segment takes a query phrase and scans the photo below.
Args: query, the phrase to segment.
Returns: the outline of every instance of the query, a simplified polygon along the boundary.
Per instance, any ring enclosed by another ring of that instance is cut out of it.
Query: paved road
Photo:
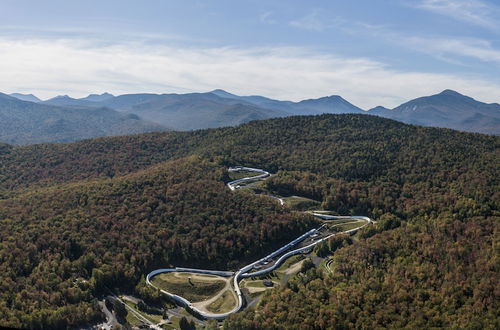
[[[184,317],[188,320],[192,321],[202,327],[206,326],[205,325],[205,323],[194,317],[190,315],[186,315],[183,313],[179,311],[171,309],[167,310],[167,312],[169,316],[170,319],[170,316],[173,316],[181,318]]]
[[[120,298],[112,293],[111,296],[115,299],[122,303],[128,311],[132,313],[133,315],[146,324],[152,329],[158,330],[162,330],[162,328],[157,325],[146,318],[144,316],[128,305]]]
[[[105,304],[104,300],[103,300],[98,302],[98,303],[106,318],[106,323],[99,324],[97,327],[99,329],[106,330],[110,330],[114,328],[115,326],[119,324],[114,314],[110,311],[109,310]]]
[[[316,245],[336,235],[344,233],[351,234],[373,222],[370,218],[363,216],[333,216],[316,211],[311,213],[314,216],[326,221],[345,220],[355,220],[360,223],[360,226],[343,232],[333,233],[304,246],[291,250],[295,247],[309,238],[315,237],[325,224],[315,229],[309,231],[282,247],[263,258],[241,268],[236,273],[224,271],[219,271],[183,268],[178,268],[160,269],[153,271],[147,275],[146,280],[147,284],[156,288],[173,299],[179,304],[190,309],[204,318],[221,320],[234,313],[239,311],[243,305],[243,296],[238,282],[243,278],[263,275],[271,272],[278,267],[288,258],[294,255],[311,250]],[[238,301],[236,306],[230,311],[226,313],[210,313],[204,309],[200,310],[190,302],[184,298],[156,287],[149,281],[156,275],[168,272],[192,272],[224,276],[233,276],[233,287]],[[229,172],[244,171],[255,172],[261,174],[254,176],[241,178],[227,183],[227,186],[233,191],[241,188],[240,183],[245,182],[251,182],[269,177],[270,173],[260,169],[239,166],[228,168]],[[276,196],[269,196],[279,201],[281,205],[284,205],[284,200]],[[270,260],[278,256],[280,256],[271,266],[267,266]],[[259,269],[254,272],[249,272],[256,269]],[[261,269],[263,266],[268,268]]]
[[[231,286],[231,282],[229,279],[226,283],[225,287],[212,297],[206,300],[197,303],[193,303],[193,306],[198,309],[203,311],[206,313],[210,313],[207,308],[210,304],[214,302],[223,295],[226,291],[230,291],[236,301],[237,298],[234,291]]]

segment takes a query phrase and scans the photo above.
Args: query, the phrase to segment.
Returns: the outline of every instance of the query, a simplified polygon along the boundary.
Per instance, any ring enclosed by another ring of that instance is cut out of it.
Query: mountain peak
[[[447,90],[444,90],[440,93],[437,95],[441,95],[458,96],[464,96],[464,95],[459,93],[455,91],[450,89],[445,89]]]
[[[231,94],[226,91],[222,89],[215,89],[210,92],[212,93],[222,93]]]
[[[114,97],[114,95],[107,92],[100,94],[90,94],[86,97],[85,98],[81,98],[81,100],[97,102],[103,101]]]
[[[371,109],[370,110],[370,111],[375,110],[391,110],[383,106],[377,106]]]
[[[13,93],[9,95],[10,96],[23,101],[35,102],[39,102],[41,101],[39,98],[32,94]]]
[[[368,112],[370,114],[383,114],[387,112],[390,112],[391,110],[385,107],[381,106],[376,106],[376,107],[369,109]]]
[[[102,96],[100,97],[104,96],[108,96],[110,97],[114,95],[107,92],[105,92],[101,94],[90,94],[86,97],[91,97],[91,96],[93,97]]]
[[[309,113],[334,113],[338,114],[343,113],[364,113],[362,109],[355,106],[340,96],[338,95],[333,95],[329,96],[323,97],[316,99],[308,99],[299,102],[295,104],[300,107],[303,107],[309,111]]]
[[[210,92],[210,93],[214,94],[220,97],[227,98],[237,98],[239,97],[235,95],[224,90],[220,89],[216,89]]]

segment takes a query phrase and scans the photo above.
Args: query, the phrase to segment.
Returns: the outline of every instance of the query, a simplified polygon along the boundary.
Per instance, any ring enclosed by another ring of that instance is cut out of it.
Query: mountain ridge
[[[34,102],[41,102],[41,99],[32,94],[13,93],[12,93],[8,95],[16,98],[20,100]]]
[[[298,115],[316,115],[325,113],[342,114],[348,113],[376,115],[410,124],[439,127],[486,134],[500,135],[500,105],[496,103],[484,103],[449,89],[444,90],[437,94],[412,99],[392,109],[379,106],[366,111],[354,105],[337,94],[314,99],[308,99],[297,102],[278,100],[256,95],[240,96],[221,89],[217,89],[209,92],[180,94],[160,94],[150,93],[126,94],[115,96],[109,93],[93,94],[77,99],[62,95],[44,101],[34,102],[38,104],[62,108],[96,114],[95,109],[107,108],[125,115],[134,115],[130,119],[141,119],[163,127],[176,130],[190,130],[240,125],[249,121]],[[34,138],[25,141],[28,143],[59,141],[48,139],[38,140]],[[120,134],[132,134],[138,131],[130,127],[130,129],[120,130]],[[15,94],[18,98],[31,98],[30,94]],[[6,123],[7,126],[17,126],[16,122]],[[82,138],[76,134],[72,140]],[[45,118],[37,117],[42,124]],[[54,132],[59,127],[57,123],[53,128]],[[2,141],[15,142],[12,138]],[[101,136],[102,132],[96,135],[87,137]],[[24,120],[30,121],[25,116]],[[4,117],[4,122],[9,119]]]
[[[101,136],[120,135],[166,130],[167,128],[157,124],[145,121],[132,114],[123,114],[107,107],[97,107],[93,108],[73,106],[65,107],[19,100],[19,99],[0,93],[0,141],[12,144],[30,144],[48,142],[68,142]]]
[[[417,98],[404,103],[392,109],[389,109],[377,107],[369,110],[368,113],[412,124],[456,129],[464,131],[475,132],[498,135],[500,134],[500,105],[493,103],[484,103],[452,90],[447,89],[437,94]]]

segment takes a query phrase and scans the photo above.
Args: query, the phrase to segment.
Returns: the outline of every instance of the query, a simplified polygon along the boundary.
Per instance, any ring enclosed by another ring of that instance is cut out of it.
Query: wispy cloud
[[[484,62],[500,64],[500,49],[494,47],[493,43],[485,39],[454,36],[431,36],[413,35],[401,32],[391,27],[380,25],[376,25],[360,22],[350,22],[344,21],[340,27],[343,31],[351,34],[366,35],[372,36],[380,40],[422,53],[450,63],[461,65],[466,65],[462,60],[466,58],[478,60]]]
[[[421,0],[415,7],[423,9],[447,16],[476,25],[480,26],[500,32],[500,23],[497,16],[500,14],[500,8],[491,4],[478,0]]]
[[[327,18],[322,17],[322,11],[318,9],[312,11],[308,14],[302,17],[292,21],[289,24],[294,27],[306,30],[322,32],[336,25],[335,19]]]
[[[145,92],[167,93],[172,92],[206,91],[218,88],[225,88],[239,94],[258,94],[276,98],[297,100],[335,94],[340,94],[359,106],[367,108],[377,105],[394,106],[401,102],[418,96],[431,94],[447,88],[454,89],[485,101],[498,102],[499,83],[475,77],[460,77],[448,74],[395,70],[383,63],[364,58],[350,58],[315,52],[302,48],[279,47],[273,48],[233,48],[229,47],[209,48],[177,47],[136,42],[105,44],[91,40],[67,39],[33,39],[20,41],[0,38],[0,71],[2,75],[0,82],[0,92],[32,92],[43,97],[51,97],[60,94],[68,94],[77,97],[93,92],[111,92],[115,94]]]
[[[269,11],[268,11],[261,13],[259,16],[259,18],[262,23],[271,24],[276,24],[277,22],[273,17],[273,13]]]
[[[462,39],[452,38],[432,38],[412,37],[400,38],[402,43],[414,49],[442,59],[453,61],[463,57],[473,58],[481,61],[500,64],[500,50],[494,48],[490,42],[486,40],[467,38]]]

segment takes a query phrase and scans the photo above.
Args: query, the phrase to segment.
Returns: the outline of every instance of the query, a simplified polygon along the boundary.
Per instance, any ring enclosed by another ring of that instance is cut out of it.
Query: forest
[[[340,214],[368,215],[379,222],[358,235],[354,244],[351,240],[324,245],[322,253],[334,257],[333,273],[313,268],[290,282],[288,286],[268,294],[259,306],[231,316],[225,323],[227,329],[293,328],[299,325],[311,329],[339,328],[416,327],[499,328],[498,253],[500,137],[408,125],[381,118],[364,115],[322,115],[292,117],[253,122],[236,127],[183,132],[154,133],[89,140],[66,144],[45,144],[19,147],[0,144],[0,321],[3,326],[37,328],[70,328],[95,322],[102,318],[95,300],[110,286],[143,294],[143,275],[154,268],[176,265],[233,269],[314,226],[315,220],[265,198],[241,192],[231,193],[223,183],[228,181],[227,166],[245,164],[278,173],[266,182],[266,188],[283,196],[300,195],[319,201],[324,208]]]

